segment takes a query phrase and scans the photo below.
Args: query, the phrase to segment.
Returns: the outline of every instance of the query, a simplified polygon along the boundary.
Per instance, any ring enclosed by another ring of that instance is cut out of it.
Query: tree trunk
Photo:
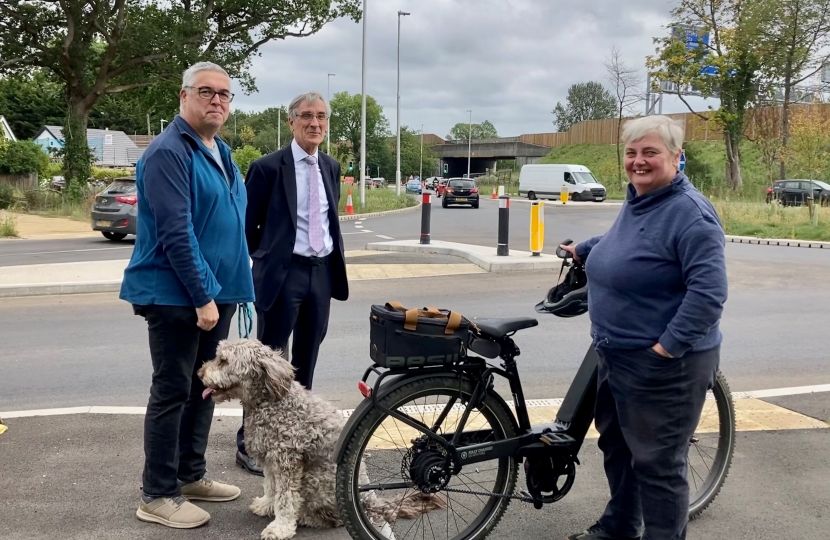
[[[789,113],[791,93],[791,78],[787,76],[784,82],[784,99],[782,107],[781,126],[781,133],[782,149],[786,148],[788,143],[789,129]],[[780,162],[780,179],[784,179],[786,176],[786,165],[783,159]]]
[[[622,178],[622,159],[620,147],[621,126],[622,118],[622,109],[620,112],[618,119],[617,128],[616,147],[618,166],[618,181],[620,186],[624,185]]]
[[[741,189],[742,184],[742,179],[740,163],[739,140],[728,131],[724,133],[724,137],[726,148],[727,159],[726,168],[726,184],[733,190]]]
[[[63,128],[64,147],[63,152],[63,166],[67,192],[72,198],[79,199],[83,193],[83,189],[91,175],[91,165],[93,157],[88,145],[87,136],[87,130],[89,111],[83,98],[78,96],[69,96],[69,103],[67,120]]]

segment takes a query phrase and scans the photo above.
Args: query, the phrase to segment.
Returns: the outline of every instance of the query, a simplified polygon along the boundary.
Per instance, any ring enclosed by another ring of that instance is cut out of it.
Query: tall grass
[[[0,238],[13,237],[18,237],[18,232],[16,228],[16,220],[12,215],[8,214],[0,213]]]
[[[776,203],[769,204],[749,202],[721,201],[715,200],[713,204],[721,218],[726,234],[767,238],[812,240],[823,241],[830,241],[830,207],[815,207],[818,214],[818,226],[812,225],[810,218],[809,208],[805,206],[797,207],[784,207]]]
[[[389,188],[365,189],[365,207],[361,207],[360,200],[360,185],[341,184],[341,194],[339,208],[339,214],[344,216],[348,190],[351,186],[352,201],[355,213],[358,214],[378,212],[405,208],[413,206],[417,204],[415,196],[408,194],[404,194],[402,189],[402,194],[398,197],[393,188]]]

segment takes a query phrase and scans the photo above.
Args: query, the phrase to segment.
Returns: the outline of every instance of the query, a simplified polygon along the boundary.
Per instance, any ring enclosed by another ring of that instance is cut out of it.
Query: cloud
[[[367,27],[367,93],[378,99],[393,129],[396,121],[397,10],[407,11],[412,14],[401,18],[401,124],[444,136],[455,123],[468,121],[470,108],[474,122],[491,121],[502,136],[552,131],[552,110],[558,101],[564,101],[569,85],[594,79],[605,83],[606,72],[603,63],[612,45],[620,47],[626,64],[643,69],[646,55],[654,53],[653,37],[664,36],[673,2],[662,0],[591,0],[368,0]],[[271,106],[286,105],[297,94],[314,89],[327,94],[327,73],[337,74],[331,78],[331,94],[345,90],[352,94],[361,92],[362,23],[337,19],[314,36],[269,43],[252,62],[252,73],[257,82],[258,93],[238,96],[234,106],[243,110],[260,110]],[[663,112],[682,112],[686,108],[675,99],[666,98]]]

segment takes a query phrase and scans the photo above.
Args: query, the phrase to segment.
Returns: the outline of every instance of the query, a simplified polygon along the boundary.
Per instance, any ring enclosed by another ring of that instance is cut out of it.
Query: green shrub
[[[49,163],[49,157],[43,150],[41,146],[32,141],[9,141],[0,147],[0,174],[20,175],[33,174],[31,173],[39,174],[46,169]]]
[[[4,183],[0,183],[0,210],[5,209],[10,209],[14,202],[14,190],[13,186]]]
[[[247,145],[232,152],[232,158],[233,160],[239,168],[243,177],[246,175],[249,167],[252,162],[262,156],[261,152],[255,147]]]
[[[92,172],[92,179],[100,181],[108,181],[117,178],[134,176],[134,172],[127,169],[110,169],[93,167]]]

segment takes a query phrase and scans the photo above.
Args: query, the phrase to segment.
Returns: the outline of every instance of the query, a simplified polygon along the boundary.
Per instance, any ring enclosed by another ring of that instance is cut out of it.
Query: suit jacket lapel
[[[327,159],[321,159],[320,165],[320,169],[323,176],[323,183],[330,209],[334,208],[334,214],[337,215],[337,209],[333,207],[335,206],[335,198],[333,197],[332,186],[335,184],[332,180],[332,171]],[[318,155],[322,156],[324,154],[320,153]]]
[[[280,172],[280,178],[281,178],[293,226],[296,231],[297,227],[297,183],[293,155],[290,145],[284,151]]]

